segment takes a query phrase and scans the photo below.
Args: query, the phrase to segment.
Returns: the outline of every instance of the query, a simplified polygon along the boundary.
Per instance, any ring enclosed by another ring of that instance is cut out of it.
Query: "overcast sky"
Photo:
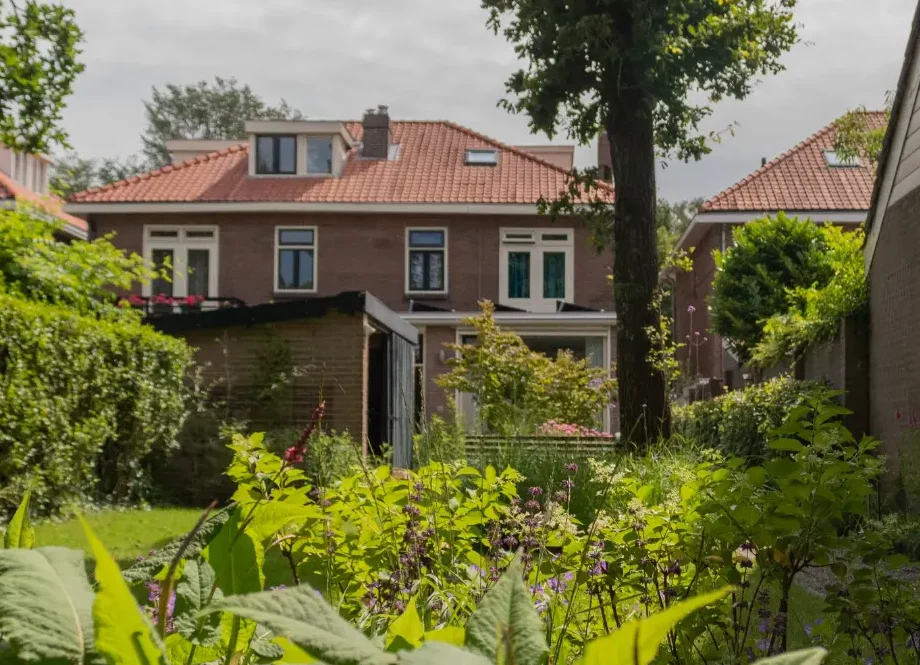
[[[450,119],[509,143],[546,143],[546,137],[530,136],[525,119],[496,108],[506,78],[517,66],[511,47],[484,27],[486,15],[475,0],[66,0],[86,34],[84,60],[87,69],[79,78],[64,119],[74,147],[82,156],[124,156],[140,150],[143,108],[152,86],[191,83],[204,78],[233,77],[249,84],[271,104],[283,98],[310,117],[356,119],[365,108],[387,103],[395,119]],[[673,200],[716,194],[759,166],[761,157],[773,158],[854,106],[881,107],[886,91],[895,88],[916,0],[799,0],[798,16],[804,42],[783,58],[788,71],[762,81],[748,100],[721,103],[708,128],[716,130],[738,122],[737,130],[700,163],[669,165],[658,177],[662,195]],[[595,164],[594,146],[578,148],[577,164]]]

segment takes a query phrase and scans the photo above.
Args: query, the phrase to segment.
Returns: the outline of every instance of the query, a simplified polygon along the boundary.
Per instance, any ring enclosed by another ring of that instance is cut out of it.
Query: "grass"
[[[202,511],[198,509],[174,508],[156,508],[152,509],[108,510],[84,516],[90,526],[122,568],[125,569],[133,565],[139,556],[144,556],[186,533],[194,526]],[[36,547],[57,546],[83,550],[88,561],[92,560],[82,526],[75,517],[64,521],[36,524]],[[265,577],[265,586],[292,585],[292,576],[288,564],[275,547],[266,552],[263,570]]]
[[[124,568],[134,563],[137,557],[148,554],[150,550],[159,548],[179,535],[186,533],[192,528],[202,511],[198,509],[170,508],[111,510],[86,515],[85,519],[112,555]],[[80,522],[75,518],[60,522],[46,522],[36,525],[36,546],[57,546],[82,550],[88,554],[89,548]]]

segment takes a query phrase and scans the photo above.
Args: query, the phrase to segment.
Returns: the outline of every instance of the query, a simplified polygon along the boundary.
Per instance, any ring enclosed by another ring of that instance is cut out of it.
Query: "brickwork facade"
[[[128,251],[142,253],[144,225],[213,225],[219,228],[219,260],[218,295],[237,297],[252,305],[291,296],[274,292],[274,231],[276,226],[316,226],[316,295],[327,296],[350,290],[368,290],[396,312],[407,310],[410,298],[457,311],[476,311],[479,299],[499,300],[500,228],[574,228],[574,303],[611,312],[615,307],[608,277],[612,272],[612,250],[598,255],[591,246],[585,224],[554,222],[543,216],[466,216],[404,215],[227,213],[186,215],[172,214],[97,214],[90,217],[98,234],[116,233],[114,244]],[[406,294],[406,229],[410,227],[447,227],[448,261],[448,295],[423,298]]]
[[[920,345],[917,340],[920,329],[920,237],[920,189],[916,189],[887,210],[880,232],[869,274],[870,294],[870,432],[881,439],[884,453],[889,457],[889,469],[896,471],[900,465],[912,462],[916,469],[920,429],[912,425],[920,416]]]
[[[253,412],[257,393],[266,388],[266,351],[275,339],[289,349],[291,364],[296,371],[288,403],[282,405],[284,419],[293,424],[306,424],[320,400],[325,399],[328,404],[324,423],[336,431],[348,430],[358,441],[366,441],[367,427],[367,404],[368,346],[364,315],[332,313],[322,317],[223,329],[193,330],[182,335],[190,345],[196,348],[195,360],[204,367],[203,380],[221,396],[226,396],[231,411]],[[269,425],[261,414],[255,411],[249,422],[255,430]]]

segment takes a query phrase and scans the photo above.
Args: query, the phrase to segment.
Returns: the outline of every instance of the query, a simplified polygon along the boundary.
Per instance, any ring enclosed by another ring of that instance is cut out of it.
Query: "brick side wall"
[[[291,392],[290,404],[281,406],[286,420],[296,424],[304,424],[309,421],[320,399],[327,399],[326,425],[338,431],[347,430],[359,441],[364,441],[367,429],[366,414],[367,347],[363,316],[333,313],[321,318],[240,327],[191,331],[182,335],[196,350],[196,361],[205,365],[204,378],[209,385],[216,381],[217,394],[225,393],[229,384],[229,403],[243,409],[251,406],[252,392],[259,389],[259,370],[272,337],[282,340],[290,349],[292,365],[299,370]],[[256,412],[249,423],[253,429],[267,426]]]
[[[98,214],[91,217],[98,234],[115,232],[114,244],[126,250],[141,253],[143,245],[143,225],[148,224],[202,224],[219,226],[219,296],[237,297],[253,305],[273,299],[274,257],[274,226],[279,225],[317,225],[317,287],[320,295],[333,295],[345,290],[368,290],[395,311],[406,311],[409,298],[405,293],[405,228],[411,226],[442,226],[448,228],[448,298],[423,300],[431,304],[461,311],[474,311],[478,300],[485,298],[497,301],[499,292],[500,227],[571,227],[575,229],[574,265],[575,299],[578,304],[608,310],[613,310],[613,295],[607,277],[612,271],[612,251],[597,255],[590,246],[588,229],[577,223],[553,222],[544,216],[436,216],[329,214],[254,214],[230,213],[190,215],[168,214],[153,215]]]
[[[689,366],[686,375],[722,379],[723,367],[721,339],[710,331],[710,320],[708,308],[708,300],[712,293],[712,288],[716,267],[712,252],[721,248],[722,224],[712,224],[691,255],[693,270],[689,272],[678,272],[675,287],[675,332],[677,341],[688,345],[680,350],[678,358]],[[701,344],[698,350],[687,343],[687,335],[695,339],[707,337],[708,341]],[[731,228],[725,228],[726,243],[730,242]],[[691,316],[688,309],[691,305],[696,309]]]
[[[910,426],[911,421],[920,418],[920,345],[917,340],[920,326],[920,188],[890,207],[886,213],[870,271],[870,432],[882,440],[883,451],[889,458],[888,467],[895,472],[902,465],[910,464],[915,474],[920,453],[920,429]]]

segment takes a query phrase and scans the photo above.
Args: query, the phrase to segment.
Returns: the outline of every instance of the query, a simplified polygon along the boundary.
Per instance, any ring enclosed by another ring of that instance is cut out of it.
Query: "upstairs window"
[[[145,227],[143,255],[156,270],[157,275],[150,284],[142,285],[142,295],[148,296],[161,294],[172,297],[183,297],[195,295],[205,297],[217,297],[218,230],[214,227],[173,227],[153,225]]]
[[[265,135],[256,137],[256,174],[274,174],[291,175],[296,173],[297,151],[296,145],[297,141],[296,137],[291,135]]]
[[[316,263],[315,259],[316,243],[316,227],[276,227],[276,277],[275,290],[283,292],[316,292]]]
[[[500,303],[533,312],[555,312],[558,301],[575,302],[574,285],[574,232],[570,229],[508,229],[501,232],[500,264]]]
[[[332,143],[332,139],[328,137],[309,137],[307,140],[307,174],[331,174],[333,169],[332,158],[333,150]]]
[[[468,149],[465,154],[465,165],[490,166],[496,166],[498,163],[498,151],[493,149]]]
[[[447,230],[442,228],[407,229],[407,293],[447,293],[446,275],[447,261]]]

